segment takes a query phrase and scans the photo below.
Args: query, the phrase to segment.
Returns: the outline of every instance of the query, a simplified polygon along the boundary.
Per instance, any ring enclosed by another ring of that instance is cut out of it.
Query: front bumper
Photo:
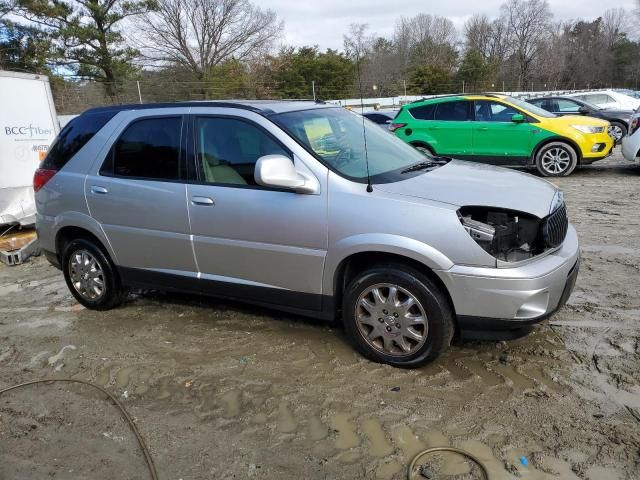
[[[494,268],[463,266],[457,265],[448,270],[436,272],[445,284],[450,294],[458,318],[462,320],[476,319],[476,329],[481,329],[484,321],[488,330],[500,325],[507,328],[517,328],[543,320],[565,304],[573,289],[578,271],[580,258],[578,237],[574,227],[570,225],[567,234],[560,249],[541,258],[513,268]]]
[[[595,134],[585,134],[583,141],[579,144],[582,151],[582,163],[588,163],[605,158],[611,154],[615,145],[615,142],[611,136],[606,132]],[[600,146],[596,151],[592,150],[596,146]]]

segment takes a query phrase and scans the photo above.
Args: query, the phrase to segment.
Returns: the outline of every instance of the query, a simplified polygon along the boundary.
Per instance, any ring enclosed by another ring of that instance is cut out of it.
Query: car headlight
[[[565,204],[564,196],[564,192],[561,190],[557,190],[552,200],[549,213],[552,213]]]
[[[583,133],[593,134],[598,133],[603,133],[605,129],[606,128],[601,126],[577,125],[571,125],[571,127]]]
[[[457,213],[462,226],[476,243],[483,249],[498,260],[509,262],[515,262],[525,260],[536,255],[544,250],[544,244],[540,232],[540,219],[527,213],[504,209],[478,206],[461,207]]]

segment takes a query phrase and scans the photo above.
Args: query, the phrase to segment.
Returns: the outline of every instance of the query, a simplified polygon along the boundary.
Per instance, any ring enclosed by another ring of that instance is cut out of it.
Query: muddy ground
[[[565,190],[571,218],[582,239],[583,262],[575,291],[568,305],[526,337],[511,341],[463,342],[431,366],[408,372],[372,363],[354,353],[341,331],[303,318],[217,300],[153,293],[135,296],[119,309],[104,313],[83,310],[68,292],[61,274],[39,257],[20,267],[0,267],[0,387],[39,378],[70,377],[94,382],[118,396],[133,416],[152,453],[161,479],[217,479],[240,478],[273,479],[403,479],[413,455],[428,446],[455,445],[475,454],[487,464],[492,479],[568,479],[611,480],[640,478],[640,169],[625,162],[618,155],[555,182]],[[149,478],[133,436],[113,406],[102,395],[82,386],[56,384],[32,386],[0,395],[0,479],[83,478],[102,479]],[[462,459],[445,456],[429,460],[432,478],[477,478]],[[438,468],[454,477],[433,474]]]

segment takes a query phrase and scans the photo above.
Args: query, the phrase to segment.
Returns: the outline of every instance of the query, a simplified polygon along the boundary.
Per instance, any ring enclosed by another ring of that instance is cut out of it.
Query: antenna
[[[366,136],[366,130],[364,112],[364,107],[363,98],[361,77],[360,68],[360,50],[358,47],[356,50],[356,63],[358,80],[360,100],[363,133],[364,147],[365,157],[367,176],[367,184],[366,191],[370,193],[373,191],[370,175],[368,158],[368,154]]]

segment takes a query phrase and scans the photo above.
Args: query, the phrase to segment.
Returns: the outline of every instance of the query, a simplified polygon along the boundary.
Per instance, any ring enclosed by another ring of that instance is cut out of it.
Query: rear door
[[[473,126],[473,157],[484,162],[499,165],[513,165],[526,164],[531,156],[532,142],[532,127],[527,121],[527,115],[511,106],[494,100],[478,100],[474,101],[475,119]],[[525,117],[525,122],[512,122],[512,116],[519,113]]]
[[[158,115],[139,116],[129,114],[129,121],[124,121],[114,135],[114,139],[103,160],[94,165],[85,182],[85,193],[91,216],[99,222],[116,255],[115,261],[125,274],[153,283],[172,283],[169,279],[170,274],[195,279],[197,275],[190,238],[186,197],[186,185],[181,165],[184,161],[183,134],[185,115],[162,113]]]
[[[473,102],[466,100],[451,100],[436,104],[433,121],[425,121],[423,126],[431,140],[430,144],[438,154],[466,157],[472,153],[472,110]]]

